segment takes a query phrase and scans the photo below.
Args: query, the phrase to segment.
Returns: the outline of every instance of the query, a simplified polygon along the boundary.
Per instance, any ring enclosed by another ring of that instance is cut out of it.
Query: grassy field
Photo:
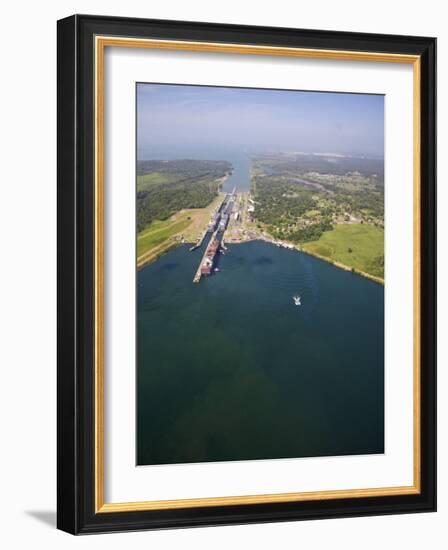
[[[152,186],[157,184],[166,183],[170,183],[176,181],[176,177],[169,174],[165,174],[157,172],[153,172],[148,174],[140,175],[137,178],[137,190],[142,191],[146,190]]]
[[[324,232],[319,240],[302,244],[303,250],[341,264],[348,267],[384,280],[384,229],[372,225],[362,224],[343,224],[336,225],[332,231]]]
[[[197,209],[189,209],[178,212],[172,216],[167,220],[162,221],[156,220],[148,227],[137,235],[137,266],[140,267],[153,261],[176,244],[176,237],[181,237],[187,242],[193,243],[199,238],[206,227],[213,212],[223,199],[223,194],[220,194],[212,203],[205,208]]]
[[[176,220],[157,221],[153,222],[149,227],[138,235],[137,240],[137,256],[139,257],[151,249],[184,230],[191,224],[191,218],[185,214],[180,216]]]

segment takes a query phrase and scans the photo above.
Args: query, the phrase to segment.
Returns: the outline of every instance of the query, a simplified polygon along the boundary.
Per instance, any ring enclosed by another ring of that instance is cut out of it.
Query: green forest
[[[225,161],[187,160],[170,160],[138,161],[137,166],[137,231],[140,232],[155,220],[166,220],[175,213],[183,209],[196,208],[202,208],[208,205],[218,194],[224,177],[231,172],[231,164]]]
[[[327,209],[323,212],[316,211],[316,202],[313,197],[314,193],[278,178],[267,176],[257,177],[255,198],[256,202],[255,216],[257,220],[267,226],[270,233],[276,238],[289,240],[296,243],[317,240],[323,232],[332,229],[331,218],[331,212]],[[312,219],[305,219],[305,214],[309,211],[319,214]]]
[[[326,231],[330,231],[335,224],[347,223],[370,224],[379,227],[384,227],[384,187],[382,161],[371,159],[338,158],[299,154],[291,156],[279,154],[257,158],[254,163],[253,188],[256,203],[255,216],[258,222],[265,225],[271,234],[277,238],[286,239],[297,243],[315,241]]]

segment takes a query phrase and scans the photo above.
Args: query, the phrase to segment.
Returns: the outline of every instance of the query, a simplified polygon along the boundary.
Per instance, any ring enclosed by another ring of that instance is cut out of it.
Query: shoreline
[[[316,258],[345,271],[353,273],[361,276],[384,286],[384,279],[356,269],[318,254],[303,249],[296,245],[292,245],[291,247],[283,246],[284,249],[300,252]],[[192,245],[195,241],[188,240],[183,242],[179,241],[173,241],[162,244],[167,245],[162,247],[158,250],[147,254],[147,259],[144,256],[137,260],[137,271],[138,271],[158,260],[159,258],[175,248],[182,245]],[[257,241],[263,241],[275,246],[282,246],[277,244],[277,241],[263,236],[257,236],[259,237],[247,239],[242,241],[226,241],[226,244],[231,245],[237,245]]]
[[[354,273],[384,286],[384,278],[376,276],[314,252],[305,249],[300,245],[287,241],[275,239],[270,235],[266,233],[260,233],[259,230],[245,226],[246,234],[240,240],[226,239],[225,242],[230,245],[237,244],[241,244],[258,240],[263,241],[288,250],[302,252],[334,266],[347,272]],[[191,233],[186,239],[184,233],[180,232],[163,242],[153,249],[138,257],[136,263],[137,271],[151,264],[174,248],[183,245],[194,245],[198,243],[197,239],[193,239]],[[219,199],[221,201],[222,189],[211,204],[214,204]],[[203,235],[208,231],[205,225]],[[225,181],[228,177],[228,175],[221,179]],[[249,231],[252,235],[246,235]],[[185,237],[180,240],[179,237]],[[224,231],[223,240],[225,235]]]
[[[335,266],[346,271],[362,276],[384,286],[384,279],[356,269],[336,261],[330,259],[316,253],[310,252],[304,249],[296,248],[298,250],[308,255],[319,259]]]
[[[136,263],[137,271],[148,265],[149,265],[174,248],[183,244],[195,244],[197,241],[189,231],[194,224],[193,220],[188,227],[172,235],[165,240],[136,258]],[[220,189],[214,199],[206,207],[197,209],[183,209],[177,212],[170,217],[170,220],[183,213],[196,211],[197,212],[204,211],[205,213],[210,209],[215,208],[223,199],[223,193],[221,188],[228,175],[216,179],[220,184]],[[203,234],[206,231],[208,222],[208,216],[206,221],[202,227],[199,235]],[[187,233],[188,237],[185,237],[185,233]]]
[[[175,248],[183,244],[187,244],[179,241],[172,241],[168,240],[161,244],[165,246],[156,247],[145,254],[137,258],[136,265],[137,272],[138,271],[151,264],[158,260],[159,258]]]
[[[331,259],[313,252],[308,251],[302,248],[298,245],[284,241],[277,241],[271,238],[259,235],[257,238],[253,238],[241,241],[226,241],[227,244],[232,245],[243,244],[246,242],[252,242],[256,240],[260,240],[271,244],[277,246],[284,248],[288,250],[301,252],[313,257],[317,258],[338,268],[364,277],[384,286],[384,279],[370,274]]]

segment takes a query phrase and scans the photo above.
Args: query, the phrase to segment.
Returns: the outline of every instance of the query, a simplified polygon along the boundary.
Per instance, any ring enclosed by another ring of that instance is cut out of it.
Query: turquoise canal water
[[[232,192],[234,188],[241,192],[250,190],[250,175],[251,161],[249,156],[244,154],[233,154],[228,160],[232,163],[233,169],[232,173],[225,182],[222,190],[225,192]]]
[[[179,247],[138,272],[137,405],[137,464],[154,464],[380,453],[384,451],[384,324],[384,290],[382,286],[305,254],[278,248],[268,243],[257,241],[249,243],[230,245],[227,254],[218,258],[219,272],[197,284],[191,283],[203,252],[189,252],[187,246]],[[291,297],[296,294],[302,295],[302,306],[296,307]]]

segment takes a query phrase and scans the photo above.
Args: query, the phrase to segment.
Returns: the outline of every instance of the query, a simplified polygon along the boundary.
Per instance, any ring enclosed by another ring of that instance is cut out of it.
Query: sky
[[[139,159],[154,157],[155,152],[172,147],[176,150],[222,148],[255,152],[294,151],[326,153],[353,154],[382,157],[384,152],[384,96],[378,95],[295,91],[138,83],[137,88],[137,138]]]

